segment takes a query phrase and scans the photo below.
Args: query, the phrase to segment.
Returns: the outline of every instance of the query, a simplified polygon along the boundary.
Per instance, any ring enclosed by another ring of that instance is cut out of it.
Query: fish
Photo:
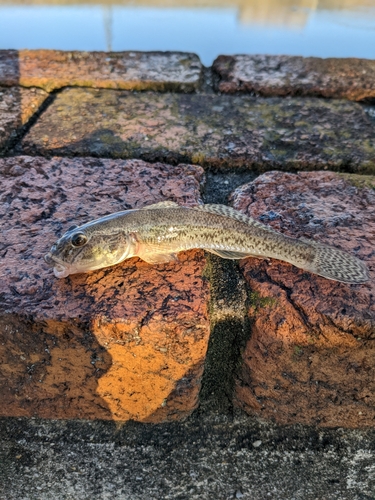
[[[346,283],[360,284],[369,280],[369,274],[365,263],[348,253],[334,247],[303,238],[294,238],[283,234],[228,206],[209,204],[192,207],[185,207],[171,201],[164,201],[143,208],[123,211],[111,214],[79,226],[73,226],[56,242],[45,256],[45,261],[53,270],[56,278],[64,278],[72,274],[83,273],[115,265],[129,258],[138,257],[150,264],[159,264],[178,260],[177,253],[196,248],[200,248],[226,259],[241,259],[249,257],[278,259],[289,263],[297,267],[328,279]]]

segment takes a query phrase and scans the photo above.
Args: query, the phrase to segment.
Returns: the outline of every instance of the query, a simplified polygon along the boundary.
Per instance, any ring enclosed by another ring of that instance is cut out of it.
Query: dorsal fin
[[[170,208],[175,208],[180,206],[175,202],[171,201],[163,201],[155,204],[149,205],[142,208],[141,210],[155,209]]]
[[[232,218],[241,222],[273,232],[272,228],[263,224],[252,218],[247,216],[236,210],[230,207],[224,205],[212,204],[208,204],[204,205],[200,205],[193,208],[195,210],[203,211]]]
[[[309,245],[317,247],[321,246],[325,246],[324,245],[317,242],[311,239],[305,238],[306,237],[301,237],[297,239]]]

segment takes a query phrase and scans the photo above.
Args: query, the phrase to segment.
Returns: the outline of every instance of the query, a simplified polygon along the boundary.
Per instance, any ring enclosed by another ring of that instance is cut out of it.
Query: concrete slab
[[[215,415],[201,416],[184,422],[149,426],[130,423],[119,429],[109,422],[83,422],[65,421],[57,422],[23,419],[0,419],[0,477],[3,482],[0,491],[0,500],[104,500],[234,500],[372,500],[375,487],[374,454],[375,431],[351,431],[340,429],[319,430],[302,426],[279,427],[239,415],[232,418]]]

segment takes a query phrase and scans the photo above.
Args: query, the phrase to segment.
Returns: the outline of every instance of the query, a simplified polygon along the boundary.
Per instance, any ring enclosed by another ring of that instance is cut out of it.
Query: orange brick
[[[41,50],[23,50],[19,51],[0,51],[0,85],[20,85],[26,87],[39,87],[49,92],[67,86],[75,86],[132,90],[153,90],[164,91],[168,90],[193,91],[199,87],[201,78],[202,68],[199,58],[195,54],[175,52],[92,52]]]

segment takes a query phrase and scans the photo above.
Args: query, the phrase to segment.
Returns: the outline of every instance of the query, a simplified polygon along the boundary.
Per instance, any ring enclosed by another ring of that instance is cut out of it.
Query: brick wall
[[[91,53],[44,51],[0,51],[0,205],[2,232],[0,247],[0,415],[71,419],[138,420],[145,423],[184,419],[196,408],[227,412],[235,405],[250,414],[281,423],[302,423],[333,427],[374,427],[375,414],[375,369],[373,341],[375,334],[375,214],[375,154],[374,61],[268,56],[220,56],[210,69],[202,66],[196,55],[179,53]],[[195,251],[181,253],[179,262],[152,266],[135,258],[111,268],[57,280],[41,258],[55,241],[73,222],[78,224],[126,208],[137,208],[168,199],[190,207],[203,201],[226,203],[288,235],[314,239],[347,250],[367,262],[372,280],[364,285],[348,285],[327,280],[278,261],[246,259],[238,264]]]

